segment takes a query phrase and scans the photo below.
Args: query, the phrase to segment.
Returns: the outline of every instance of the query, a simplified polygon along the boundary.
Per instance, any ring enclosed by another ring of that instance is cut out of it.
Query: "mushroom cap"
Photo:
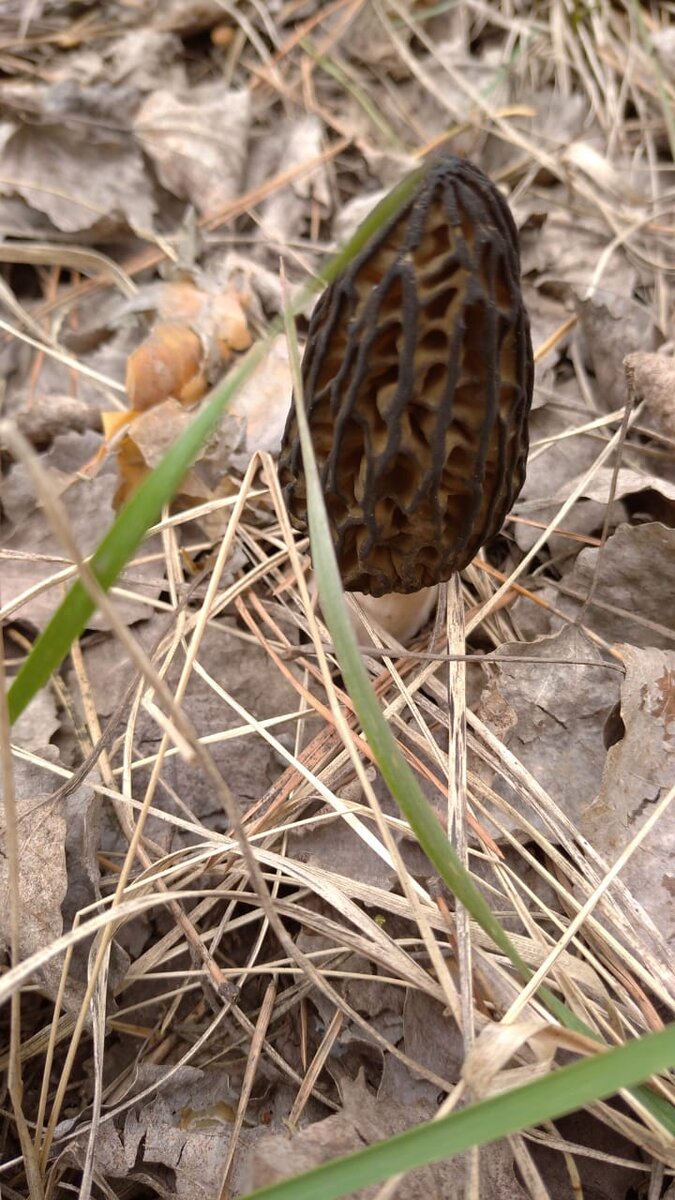
[[[451,155],[431,162],[411,200],[379,228],[362,251],[322,294],[312,314],[302,365],[304,399],[337,558],[345,588],[377,596],[392,592],[408,593],[445,580],[470,562],[482,543],[498,531],[523,485],[528,444],[527,421],[533,390],[533,362],[529,323],[521,294],[518,236],[507,202],[485,174],[470,163]],[[306,486],[294,406],[284,432],[279,468],[285,500],[295,525],[307,529]]]

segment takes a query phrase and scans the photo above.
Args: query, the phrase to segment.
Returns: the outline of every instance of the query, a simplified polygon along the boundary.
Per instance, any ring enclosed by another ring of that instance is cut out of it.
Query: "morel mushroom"
[[[430,164],[410,201],[387,222],[321,296],[311,318],[302,369],[305,403],[337,558],[345,588],[377,596],[392,592],[408,593],[445,580],[469,563],[483,543],[498,531],[523,485],[528,444],[527,420],[533,389],[533,361],[528,317],[522,301],[517,231],[506,201],[487,177],[474,165],[450,155]],[[295,410],[286,424],[280,460],[280,476],[287,506],[296,526],[307,528],[306,490]]]

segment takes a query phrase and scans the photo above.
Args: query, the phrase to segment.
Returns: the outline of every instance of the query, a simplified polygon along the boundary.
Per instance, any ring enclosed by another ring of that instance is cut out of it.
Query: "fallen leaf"
[[[634,385],[636,397],[645,401],[645,411],[644,424],[654,424],[655,429],[670,438],[675,439],[675,359],[664,354],[656,354],[639,351],[627,356],[624,364],[627,375]]]
[[[582,534],[600,536],[607,518],[607,506],[612,498],[608,528],[611,534],[618,525],[626,522],[630,510],[621,501],[629,497],[643,497],[636,503],[642,515],[650,510],[650,498],[644,493],[656,493],[658,497],[653,514],[666,523],[675,525],[675,482],[671,483],[658,476],[628,468],[621,468],[616,474],[613,468],[600,468],[586,484],[578,500],[567,513],[563,522],[565,530]],[[549,500],[525,501],[517,505],[517,513],[545,524],[549,522],[564,502],[585,476],[585,472],[566,481]],[[567,558],[575,557],[582,548],[582,543],[553,533],[547,542],[558,567]],[[540,535],[542,530],[515,522],[515,537],[521,548],[528,550]]]
[[[70,81],[49,86],[23,85],[15,98],[30,119],[4,126],[3,167],[0,193],[22,197],[30,207],[46,215],[56,229],[69,233],[95,230],[100,238],[130,228],[144,236],[153,228],[156,209],[152,188],[142,153],[123,128],[135,107],[136,96],[133,90],[102,84],[87,88]]]
[[[577,477],[594,463],[598,453],[597,442],[591,438],[575,437],[564,437],[536,450],[528,462],[525,483],[520,497],[514,508],[514,512],[525,515],[539,515],[530,511],[536,502],[551,503],[570,480]],[[530,441],[535,444],[546,439],[551,439],[576,427],[582,422],[577,414],[561,412],[548,405],[531,413],[529,425]]]
[[[249,457],[256,451],[266,451],[274,455],[278,454],[288,414],[292,401],[292,382],[288,354],[288,344],[285,335],[279,335],[261,364],[238,390],[228,410],[231,415],[244,423],[244,451]]]
[[[620,720],[607,754],[598,795],[580,814],[580,829],[609,864],[613,863],[639,830],[657,802],[675,783],[675,651],[619,645],[626,668],[626,675],[621,687]],[[670,943],[675,937],[675,825],[672,812],[667,811],[622,869],[621,878],[649,915],[665,941]],[[640,936],[650,936],[647,929]]]
[[[25,399],[16,413],[16,422],[23,435],[36,447],[43,448],[51,444],[56,437],[72,431],[81,432],[88,429],[96,430],[100,428],[100,414],[85,401],[74,396],[56,393],[45,394],[41,392]]]
[[[11,730],[11,740],[13,745],[34,752],[49,744],[53,735],[59,728],[61,723],[57,715],[56,703],[53,692],[44,687],[36,695],[20,716],[13,724]]]
[[[37,765],[16,756],[13,761],[13,771],[18,833],[19,903],[20,952],[23,959],[47,946],[64,932],[61,907],[67,888],[65,848],[66,822],[63,806],[45,792],[45,771]],[[11,917],[8,846],[4,802],[0,830],[0,941],[6,950],[10,940]],[[47,983],[52,996],[56,996],[61,964],[52,961],[39,973]],[[59,759],[58,749],[48,745],[40,754],[44,760],[55,762]]]
[[[582,665],[579,660],[603,662],[602,656],[580,629],[570,625],[558,633],[538,639],[531,643],[507,643],[494,652],[501,661],[490,664],[491,655],[485,655],[482,667],[488,678],[478,705],[478,716],[516,756],[558,804],[574,824],[601,782],[605,753],[602,728],[619,692],[616,673],[589,665]],[[490,780],[491,786],[518,808],[517,797],[503,779],[497,776]],[[520,655],[548,660],[559,659],[558,663],[509,663],[508,658]],[[509,830],[518,829],[518,819],[501,814],[500,819]],[[537,825],[539,820],[528,812],[528,819]],[[484,766],[479,764],[479,772],[484,775]]]
[[[154,91],[144,100],[135,116],[134,128],[137,139],[153,163],[162,185],[180,199],[189,200],[200,215],[216,212],[239,194],[247,152],[250,117],[250,98],[247,90],[235,90],[218,81],[199,84],[187,90],[175,93],[161,88]]]
[[[2,545],[2,607],[7,608],[28,590],[32,594],[12,611],[12,617],[42,630],[64,597],[64,582],[48,583],[69,565],[70,560],[58,537],[52,530],[43,511],[34,508],[10,531],[7,523],[0,523],[0,541]],[[63,473],[52,469],[56,490],[60,495],[81,554],[90,555],[107,532],[114,518],[113,499],[116,483],[113,474],[104,472],[93,478],[80,477],[65,479]],[[143,597],[156,598],[162,587],[163,566],[155,563],[138,564],[131,562],[114,585]],[[112,596],[118,615],[128,624],[148,616],[150,610],[143,601],[121,596],[113,591]],[[110,625],[104,612],[96,611],[87,620],[87,628],[106,629]],[[144,544],[143,555],[151,553],[160,543],[151,539]],[[13,470],[5,486],[11,491]]]
[[[174,31],[178,33],[193,34],[203,29],[209,29],[223,19],[222,0],[152,0],[152,23],[155,29]]]
[[[320,164],[308,173],[301,175],[291,183],[278,189],[262,203],[258,238],[267,258],[271,258],[276,267],[280,250],[299,237],[306,222],[310,201],[316,202],[324,219],[331,209],[331,197],[325,164]],[[275,126],[261,146],[249,181],[249,187],[261,182],[280,171],[287,171],[318,158],[322,152],[323,122],[314,114],[305,114]]]
[[[295,711],[299,704],[296,691],[278,671],[270,657],[259,646],[240,641],[231,622],[221,619],[210,624],[201,643],[198,659],[214,680],[259,720]],[[237,739],[214,740],[209,749],[215,763],[243,808],[262,796],[279,775],[283,767],[276,749],[243,732]],[[172,752],[164,764],[162,779],[167,788],[162,807],[173,812],[172,794],[184,799],[177,811],[184,818],[187,809],[207,825],[221,829],[227,826],[227,820],[207,775],[195,769]],[[244,721],[206,681],[193,671],[181,706],[200,736],[215,735],[243,725]],[[105,710],[110,706],[105,691],[110,689],[109,662],[117,658],[119,672],[129,678],[132,672],[119,649],[108,646],[100,663],[90,667],[96,700]],[[142,709],[135,728],[134,759],[143,758],[157,753],[162,732],[152,717]],[[150,818],[147,832],[162,844],[173,838],[173,830],[167,822]],[[289,722],[288,726],[278,725],[273,732],[287,749],[293,749],[295,722]],[[169,687],[175,687],[183,664],[183,656],[177,653],[166,676]],[[149,767],[134,768],[134,787],[142,791]]]
[[[156,324],[150,334],[130,356],[127,365],[126,384],[129,403],[136,412],[143,412],[170,398],[175,398],[188,407],[194,404],[205,394],[207,382],[203,368],[204,353],[199,336],[185,325],[164,321]]]
[[[562,187],[546,189],[548,210],[545,221],[536,228],[525,227],[521,233],[521,271],[524,276],[534,275],[537,287],[558,300],[571,303],[584,297],[591,285],[595,283],[598,302],[617,302],[621,298],[631,301],[637,281],[637,273],[621,250],[613,254],[606,265],[600,280],[594,280],[596,266],[607,244],[606,228],[601,220],[588,216],[582,221],[565,207],[565,191]]]
[[[379,1099],[367,1088],[361,1073],[355,1080],[343,1078],[341,1084],[343,1107],[338,1113],[298,1131],[262,1137],[253,1151],[247,1185],[251,1189],[267,1186],[401,1132],[432,1117],[436,1108],[420,1099],[414,1105]],[[397,1200],[460,1200],[466,1195],[463,1158],[455,1158],[407,1172],[396,1188]],[[526,1194],[517,1182],[511,1152],[506,1142],[481,1149],[481,1197],[486,1200],[525,1200]],[[359,1200],[371,1200],[379,1194],[379,1185],[359,1190]]]
[[[103,1123],[96,1140],[95,1155],[96,1168],[104,1177],[131,1181],[142,1180],[144,1171],[164,1168],[171,1182],[170,1195],[178,1200],[194,1200],[198,1196],[219,1195],[238,1098],[228,1070],[203,1070],[184,1065],[173,1072],[170,1082],[166,1082],[166,1067],[145,1062],[135,1072],[135,1088],[140,1091],[155,1084],[160,1089],[155,1095],[129,1107],[115,1120]],[[241,1133],[238,1157],[253,1139],[248,1129]],[[237,1187],[235,1195],[244,1191]]]
[[[176,87],[185,86],[186,80],[184,48],[179,38],[171,33],[141,24],[114,40],[104,50],[105,73],[111,82],[118,84],[128,81],[136,88],[143,91],[153,91],[157,86],[158,79],[162,80],[163,85],[171,84]]]
[[[556,604],[571,620],[576,618],[598,573],[592,603],[585,613],[584,622],[609,643],[629,641],[636,646],[672,647],[675,636],[675,531],[658,522],[649,522],[638,526],[620,525],[602,548],[585,548],[579,554],[570,573],[565,576]]]
[[[634,297],[610,296],[602,288],[590,298],[577,301],[577,309],[586,360],[595,378],[594,393],[601,411],[614,411],[626,402],[626,389],[624,360],[627,353],[654,350],[660,341],[650,307],[637,301]]]

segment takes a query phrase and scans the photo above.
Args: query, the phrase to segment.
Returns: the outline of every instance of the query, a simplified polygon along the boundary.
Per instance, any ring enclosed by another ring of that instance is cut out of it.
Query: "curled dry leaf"
[[[597,471],[584,490],[583,496],[594,501],[603,506],[607,505],[612,494],[618,499],[636,495],[646,491],[656,491],[671,505],[675,504],[675,484],[663,480],[657,476],[628,468],[622,468],[615,474],[613,468],[602,468]],[[579,481],[575,479],[570,482],[569,486],[558,494],[557,500],[565,499]],[[675,507],[672,515],[675,520]]]
[[[129,431],[119,443],[116,456],[120,481],[113,501],[117,509],[127,501],[148,473],[156,467],[169,447],[193,420],[193,412],[188,412],[179,400],[169,399],[136,417]],[[217,482],[209,480],[200,468],[204,459],[218,445],[220,453],[219,482],[226,478],[232,451],[240,445],[241,428],[226,416],[220,427],[205,446],[191,469],[184,478],[174,498],[174,503],[201,503],[216,497]]]
[[[71,431],[82,432],[87,429],[100,429],[100,414],[86,402],[74,396],[53,393],[48,395],[40,393],[22,404],[16,415],[17,424],[21,432],[34,446],[42,448],[50,444],[57,436],[65,434]]]
[[[203,352],[200,339],[197,334],[185,326],[174,322],[159,322],[149,336],[129,357],[126,375],[126,384],[129,403],[136,412],[142,412],[157,405],[169,397],[174,397],[187,407],[194,404],[205,394],[207,383],[203,368]]]
[[[659,354],[638,351],[628,355],[624,361],[627,378],[633,385],[637,399],[645,401],[645,413],[644,422],[670,438],[675,439],[675,358]]]
[[[626,847],[652,811],[655,804],[675,783],[675,651],[620,645],[626,668],[618,710],[608,730],[612,743],[608,750],[598,796],[581,813],[581,831],[610,864]],[[671,942],[675,936],[675,826],[672,811],[665,811],[660,821],[636,850],[621,872],[621,878],[649,915],[665,941]],[[651,936],[648,927],[643,936]]]
[[[543,1041],[536,1036],[549,1027],[541,1017],[531,1016],[507,1024],[488,1022],[470,1049],[465,1059],[462,1072],[463,1078],[474,1096],[481,1099],[527,1082],[549,1071],[555,1054],[555,1046],[552,1040]],[[526,1063],[508,1068],[507,1064],[519,1052],[526,1043],[531,1052]]]
[[[180,407],[193,407],[205,394],[216,372],[233,357],[234,352],[245,350],[251,343],[245,308],[248,302],[246,295],[232,290],[219,293],[199,289],[190,283],[164,285],[153,294],[153,302],[160,317],[149,335],[129,356],[125,381],[132,413],[103,413],[104,430],[109,441],[128,425],[127,431],[117,444],[116,459],[121,482],[115,496],[116,508],[127,501],[150,469],[157,465],[165,451],[186,423],[180,415]],[[216,481],[208,483],[193,469],[183,483],[182,494],[200,502],[222,494]],[[229,430],[230,449],[240,442],[240,434],[229,414],[220,428]],[[223,456],[220,477],[224,478],[230,465],[229,456]]]
[[[231,360],[233,353],[247,349],[252,344],[246,315],[249,299],[246,293],[229,289],[218,291],[199,288],[190,282],[165,284],[152,292],[152,303],[159,317],[150,334],[130,356],[127,364],[126,383],[130,403],[135,411],[143,411],[171,397],[178,399],[185,405],[194,404],[203,396],[217,369]]]

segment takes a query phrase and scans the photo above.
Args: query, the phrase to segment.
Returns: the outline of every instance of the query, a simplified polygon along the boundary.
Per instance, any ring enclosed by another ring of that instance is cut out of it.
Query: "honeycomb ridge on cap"
[[[528,444],[527,421],[533,389],[533,360],[528,317],[522,300],[517,230],[505,199],[482,171],[464,160],[448,155],[431,164],[412,199],[384,225],[321,296],[312,314],[302,366],[304,398],[334,545],[345,588],[378,596],[392,591],[407,593],[444,580],[468,564],[485,541],[499,530],[523,485]],[[285,428],[279,467],[285,501],[295,525],[307,529],[306,488],[294,405]]]

